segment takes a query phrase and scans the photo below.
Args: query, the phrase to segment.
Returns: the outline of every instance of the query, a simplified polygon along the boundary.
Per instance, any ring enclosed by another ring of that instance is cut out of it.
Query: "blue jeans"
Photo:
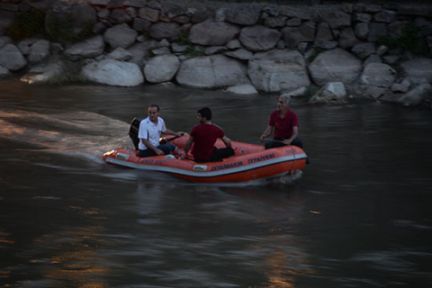
[[[176,148],[173,144],[169,143],[164,143],[166,144],[161,144],[156,147],[164,152],[164,154],[168,154],[172,153],[175,149]],[[145,149],[147,150],[139,150],[138,152],[138,156],[140,157],[144,157],[155,156],[156,154],[153,150],[149,149]]]

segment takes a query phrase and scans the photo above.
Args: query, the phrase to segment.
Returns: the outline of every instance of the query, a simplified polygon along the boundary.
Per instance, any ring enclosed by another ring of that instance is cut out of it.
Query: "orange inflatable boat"
[[[236,154],[219,162],[198,163],[188,159],[180,159],[173,155],[153,156],[144,158],[136,156],[136,150],[131,150],[120,148],[107,152],[103,155],[103,159],[108,163],[116,165],[148,171],[154,171],[166,173],[188,181],[202,183],[217,183],[244,182],[288,175],[298,171],[304,169],[307,157],[305,153],[301,148],[294,146],[286,146],[264,150],[264,146],[232,141],[232,146]],[[188,136],[182,136],[170,142],[180,148],[183,148],[187,140]],[[218,140],[215,147],[224,147],[223,141]]]

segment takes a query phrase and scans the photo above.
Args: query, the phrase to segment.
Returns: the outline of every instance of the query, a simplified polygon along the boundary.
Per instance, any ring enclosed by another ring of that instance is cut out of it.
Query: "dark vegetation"
[[[86,39],[93,34],[92,29],[92,24],[90,23],[86,25],[77,33],[76,31],[76,27],[73,26],[74,21],[72,15],[67,15],[64,17],[59,17],[52,14],[47,14],[45,21],[45,30],[51,40],[62,43],[71,43]]]
[[[31,10],[18,13],[10,27],[7,29],[6,34],[14,40],[19,41],[26,38],[35,37],[45,37],[54,42],[67,43],[75,42],[83,40],[92,35],[92,25],[90,23],[86,26],[78,33],[76,33],[76,27],[74,27],[72,16],[68,15],[64,17],[57,17],[54,15],[46,14],[44,11],[36,9],[31,9]]]
[[[431,56],[429,51],[428,46],[425,40],[421,35],[420,29],[412,23],[407,23],[403,28],[399,36],[394,37],[390,36],[383,37],[378,40],[378,43],[387,46],[391,49],[402,49],[418,55]]]
[[[35,9],[31,9],[31,10],[23,12],[18,13],[15,18],[13,22],[7,31],[7,35],[16,41],[26,38],[41,35],[41,36],[45,35],[44,23],[45,19],[45,12],[40,10]]]

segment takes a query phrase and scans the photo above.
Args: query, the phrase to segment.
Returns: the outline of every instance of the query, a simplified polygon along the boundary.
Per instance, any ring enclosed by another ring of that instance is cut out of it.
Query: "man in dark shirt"
[[[286,98],[280,95],[277,100],[277,109],[271,113],[268,125],[264,132],[263,132],[259,140],[263,141],[270,136],[273,135],[273,139],[265,141],[265,147],[266,149],[288,145],[294,145],[302,148],[303,146],[302,142],[298,137],[298,118],[296,113],[289,108]]]
[[[212,114],[210,108],[205,107],[197,111],[197,116],[200,124],[194,126],[190,134],[190,136],[184,148],[186,156],[193,143],[192,152],[195,162],[203,162],[220,161],[224,158],[234,155],[234,152],[231,146],[231,140],[225,136],[224,131],[218,126],[211,122]],[[221,139],[227,147],[225,148],[217,148],[213,145],[216,143],[217,139]]]

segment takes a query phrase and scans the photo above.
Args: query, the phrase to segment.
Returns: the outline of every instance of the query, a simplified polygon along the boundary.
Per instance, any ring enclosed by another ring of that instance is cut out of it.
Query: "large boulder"
[[[226,44],[236,36],[239,32],[239,28],[233,25],[223,22],[217,22],[212,20],[208,20],[203,22],[193,25],[190,31],[189,37],[189,41],[194,44],[204,45],[209,46],[221,46]]]
[[[339,36],[339,45],[340,47],[345,49],[349,48],[353,46],[359,41],[356,37],[352,28],[351,27],[347,27],[342,30]]]
[[[328,23],[331,28],[333,29],[343,27],[347,27],[351,25],[351,15],[337,8],[330,5],[322,5],[317,11],[319,17],[323,22]]]
[[[286,24],[287,17],[285,16],[279,16],[271,17],[267,16],[269,17],[265,17],[264,24],[265,26],[273,28],[277,28],[284,27]]]
[[[136,17],[134,20],[132,25],[133,29],[137,31],[138,32],[145,32],[149,31],[150,28],[152,24],[153,23],[145,19],[143,19]]]
[[[396,20],[397,13],[395,11],[389,10],[382,10],[374,15],[374,20],[377,22],[391,23],[395,20]]]
[[[1,48],[7,44],[11,43],[12,41],[10,37],[6,36],[0,36],[0,48]]]
[[[432,59],[428,58],[417,58],[401,63],[401,67],[403,72],[409,79],[413,83],[417,83],[432,82]]]
[[[241,63],[222,55],[213,55],[211,56],[207,56],[192,58],[184,61],[181,65],[176,77],[177,82],[182,85],[199,88],[217,88],[229,86],[247,82],[247,79],[245,69]]]
[[[40,39],[36,38],[27,38],[22,40],[17,43],[17,46],[21,53],[25,56],[27,56],[30,52],[32,45],[38,41]]]
[[[376,52],[376,48],[374,43],[366,42],[364,43],[359,43],[354,45],[351,50],[355,55],[361,59],[365,59]]]
[[[137,32],[129,27],[127,24],[123,23],[112,27],[106,30],[104,34],[104,38],[107,43],[113,48],[122,47],[122,48],[126,48],[130,46],[134,43],[137,36]]]
[[[38,40],[31,46],[30,51],[28,55],[28,58],[29,62],[34,63],[40,62],[48,57],[50,52],[50,42],[46,40]]]
[[[6,68],[11,71],[15,71],[19,70],[27,65],[27,61],[26,60],[20,51],[15,45],[11,44],[7,44],[1,48],[0,51],[0,66],[2,66]]]
[[[233,8],[227,10],[225,16],[225,20],[228,22],[235,24],[244,26],[251,25],[255,25],[258,21],[260,17],[261,9],[261,7],[257,5],[238,5],[240,6],[232,7]]]
[[[285,41],[286,47],[293,48],[297,48],[297,45],[302,42],[313,42],[315,38],[316,25],[315,22],[309,21],[302,24],[298,27],[286,27],[282,29],[283,40]]]
[[[227,88],[226,91],[234,94],[243,95],[253,95],[258,94],[258,92],[254,86],[248,83],[244,83],[246,84],[238,84]]]
[[[204,3],[200,3],[200,4],[195,3],[194,5],[195,7],[188,8],[188,10],[186,14],[190,17],[190,22],[193,23],[197,23],[202,22],[212,17],[213,13]]]
[[[309,102],[314,104],[323,103],[342,104],[346,102],[347,100],[347,93],[344,84],[341,82],[332,82],[328,83],[324,86],[316,93],[312,96]]]
[[[324,22],[318,24],[317,30],[315,38],[315,42],[318,42],[331,41],[334,39],[333,35],[332,30],[328,24]]]
[[[243,60],[247,61],[253,58],[253,53],[245,49],[241,48],[233,51],[229,51],[224,53],[225,55],[239,60]]]
[[[9,75],[10,74],[8,69],[0,65],[0,78],[3,78]]]
[[[311,20],[314,18],[316,10],[314,6],[310,5],[309,6],[305,5],[288,5],[284,6],[280,6],[280,14],[283,15],[294,18],[297,18],[305,20]]]
[[[301,87],[310,85],[310,81],[307,72],[303,56],[297,51],[275,50],[263,53],[257,53],[253,59],[249,61],[248,74],[254,86],[259,90],[266,92],[277,92],[285,90],[294,90]]]
[[[169,81],[173,78],[177,71],[180,65],[180,62],[177,56],[170,54],[166,55],[162,55],[151,58],[146,64],[144,68],[144,74],[147,81],[153,83],[159,83]]]
[[[129,22],[133,20],[132,14],[135,18],[136,15],[136,11],[134,9],[127,11],[127,9],[121,8],[115,8],[117,9],[112,9],[109,16],[109,21],[114,24],[128,23]],[[128,12],[130,11],[131,13]]]
[[[382,63],[370,63],[365,66],[362,74],[360,79],[362,84],[370,86],[374,86],[378,87],[387,88],[391,87],[394,82],[396,78],[396,71],[390,66],[386,64]]]
[[[363,40],[367,40],[369,33],[369,25],[370,24],[361,22],[362,23],[359,23],[355,24],[354,29],[355,34],[359,39]]]
[[[246,27],[241,30],[239,39],[243,46],[252,51],[264,51],[269,50],[275,47],[280,38],[281,34],[278,30],[269,28],[264,26],[256,25],[258,26]]]
[[[84,40],[86,41],[79,42],[67,48],[64,53],[67,56],[72,59],[88,58],[95,57],[100,55],[104,52],[105,44],[103,40],[102,36],[96,36],[91,38]]]
[[[123,61],[127,61],[131,59],[132,57],[132,53],[121,47],[118,47],[107,55],[107,57],[108,57],[115,60]]]
[[[321,86],[329,82],[337,82],[350,83],[358,77],[361,71],[362,67],[361,61],[345,50],[337,48],[332,50],[326,51],[318,55],[309,66],[309,70],[313,80],[316,84]]]
[[[179,24],[171,22],[172,23],[159,22],[151,26],[149,31],[152,38],[160,40],[164,39],[168,39],[172,41],[178,39],[181,33],[180,27]]]
[[[368,41],[371,42],[375,42],[388,35],[388,31],[387,24],[385,23],[380,23],[372,22],[370,23],[369,24],[369,28]]]
[[[156,22],[159,20],[160,12],[159,10],[147,7],[145,7],[139,9],[139,17],[149,21],[152,22]]]
[[[93,62],[88,64],[84,66],[81,72],[82,76],[86,79],[93,82],[115,86],[136,86],[143,83],[144,79],[141,71],[138,65],[131,63],[119,61],[111,59],[105,59],[99,62]]]
[[[398,99],[398,102],[406,106],[416,106],[420,104],[425,101],[432,91],[432,86],[428,83],[423,83],[414,88],[402,96]]]
[[[391,91],[397,93],[404,93],[408,92],[410,87],[411,87],[411,83],[406,77],[399,82],[395,82],[391,87]]]
[[[132,46],[126,50],[132,55],[132,58],[127,61],[138,64],[139,66],[143,65],[144,60],[151,56],[151,50],[155,48],[160,47],[158,41],[154,40],[151,40],[140,43],[137,43]]]

